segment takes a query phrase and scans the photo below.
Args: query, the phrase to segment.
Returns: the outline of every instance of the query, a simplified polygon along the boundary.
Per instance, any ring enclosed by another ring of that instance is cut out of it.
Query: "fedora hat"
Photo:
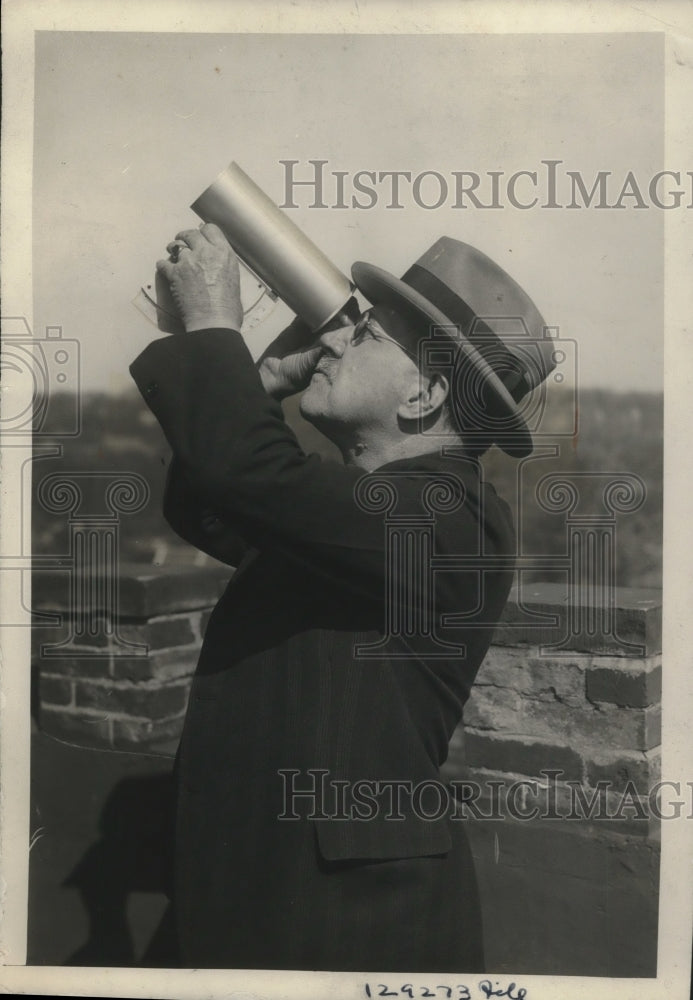
[[[519,405],[522,399],[545,379],[556,365],[553,340],[546,335],[545,323],[535,304],[513,278],[485,254],[468,244],[443,236],[413,264],[400,280],[375,265],[359,261],[352,266],[352,277],[359,291],[374,305],[383,305],[396,311],[421,331],[418,356],[432,367],[445,367],[451,384],[453,408],[467,445],[482,452],[493,443],[509,454],[519,458],[532,453],[532,435]]]

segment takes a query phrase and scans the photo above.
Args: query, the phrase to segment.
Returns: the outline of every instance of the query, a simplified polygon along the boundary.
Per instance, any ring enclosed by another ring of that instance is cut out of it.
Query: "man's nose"
[[[341,357],[345,349],[351,338],[354,327],[352,325],[324,332],[319,338],[319,344],[325,351],[337,357]]]

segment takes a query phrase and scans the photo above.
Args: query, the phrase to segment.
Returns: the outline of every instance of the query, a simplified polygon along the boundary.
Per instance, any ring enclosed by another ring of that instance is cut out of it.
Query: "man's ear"
[[[411,386],[406,398],[400,405],[397,412],[400,419],[407,420],[422,420],[430,417],[439,412],[448,396],[450,389],[449,381],[443,374],[435,373],[429,376],[420,373]]]

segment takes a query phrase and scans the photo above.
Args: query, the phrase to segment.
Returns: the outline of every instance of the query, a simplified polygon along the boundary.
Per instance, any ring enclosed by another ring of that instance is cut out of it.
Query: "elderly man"
[[[193,684],[178,757],[174,908],[182,965],[216,967],[477,972],[483,969],[481,916],[473,865],[462,822],[412,796],[412,789],[432,787],[511,586],[514,539],[510,509],[481,478],[477,457],[493,440],[512,454],[528,454],[532,443],[517,403],[552,367],[547,355],[532,372],[487,325],[478,323],[473,291],[535,327],[542,320],[521,288],[488,258],[464,244],[443,238],[400,281],[373,265],[354,264],[353,281],[373,306],[355,322],[313,338],[299,321],[290,326],[255,365],[240,333],[242,322],[237,261],[219,228],[208,224],[180,233],[157,268],[168,281],[186,332],[150,343],[130,369],[174,451],[164,512],[175,530],[191,543],[238,568],[211,617]],[[283,416],[279,400],[302,390],[301,413],[341,449],[343,465],[304,453]],[[430,572],[432,555],[454,557],[445,571]],[[388,532],[384,510],[410,533]],[[423,340],[442,350],[424,354]]]

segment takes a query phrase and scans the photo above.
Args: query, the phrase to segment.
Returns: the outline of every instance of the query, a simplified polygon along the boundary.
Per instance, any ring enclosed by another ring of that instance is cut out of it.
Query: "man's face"
[[[370,428],[395,431],[398,425],[397,415],[399,406],[418,389],[420,377],[416,359],[417,334],[397,314],[383,307],[374,307],[362,316],[358,324],[325,333],[320,339],[323,352],[309,385],[301,399],[300,410],[303,416],[330,437],[338,440],[347,434]]]

